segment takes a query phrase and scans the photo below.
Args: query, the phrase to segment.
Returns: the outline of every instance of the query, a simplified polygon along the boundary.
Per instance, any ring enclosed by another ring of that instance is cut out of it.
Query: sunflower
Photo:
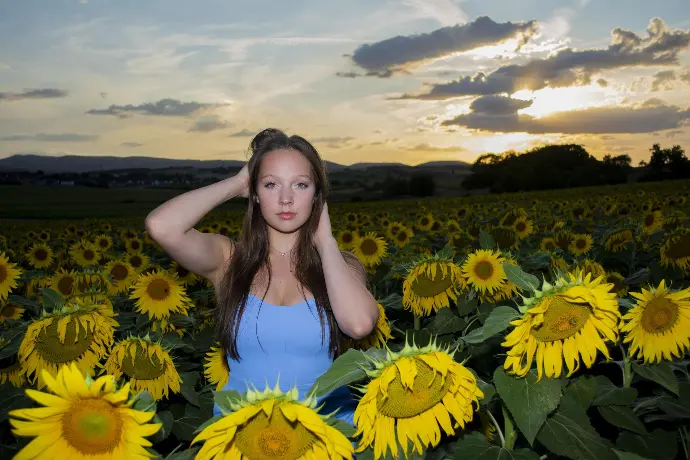
[[[519,239],[523,239],[531,235],[534,231],[534,227],[532,221],[525,217],[521,216],[514,221],[511,226],[513,230],[517,235]]]
[[[459,267],[453,262],[452,258],[441,253],[430,256],[424,255],[412,261],[403,283],[403,297],[402,302],[405,309],[410,310],[417,316],[428,316],[433,312],[450,306],[449,299],[455,301],[463,285],[462,274]]]
[[[413,230],[410,228],[402,226],[398,231],[392,238],[393,242],[398,248],[402,248],[409,244],[414,234]]]
[[[572,234],[572,240],[570,243],[568,248],[572,254],[576,255],[583,255],[590,251],[593,246],[593,240],[591,235],[587,234]]]
[[[179,314],[186,315],[191,302],[190,298],[186,295],[186,290],[177,280],[177,276],[162,270],[157,270],[152,273],[145,275],[140,275],[134,284],[130,295],[130,299],[137,300],[135,304],[139,313],[148,314],[149,319],[166,319],[172,314]]]
[[[413,449],[422,455],[423,448],[438,445],[441,439],[440,427],[447,435],[455,435],[454,427],[462,428],[473,419],[474,411],[479,408],[478,399],[483,398],[485,394],[478,388],[475,376],[461,364],[454,361],[450,349],[439,348],[434,341],[422,348],[406,343],[404,348],[396,353],[387,348],[385,360],[375,362],[375,370],[366,372],[373,379],[359,390],[364,393],[355,411],[354,419],[357,430],[354,436],[363,435],[355,452],[360,452],[373,445],[375,459],[386,457],[389,448],[394,459],[398,457],[399,449],[406,457]],[[451,415],[456,420],[454,425],[451,420]]]
[[[193,284],[199,279],[197,275],[181,265],[176,261],[174,261],[168,271],[175,274],[178,278],[179,283],[184,286],[188,286]]]
[[[72,259],[81,267],[87,267],[91,265],[95,265],[98,261],[101,254],[96,245],[83,239],[70,246],[69,253]]]
[[[663,359],[672,360],[674,356],[680,359],[690,347],[690,288],[672,291],[664,285],[666,281],[662,280],[657,288],[642,289],[642,292],[633,292],[629,294],[637,299],[636,305],[623,316],[622,321],[621,332],[625,334],[624,343],[631,342],[629,353],[633,357],[641,358],[647,363],[659,362]]]
[[[530,369],[536,353],[538,380],[544,374],[548,377],[558,378],[562,373],[564,360],[568,370],[568,377],[580,368],[580,358],[588,368],[594,364],[598,349],[607,359],[611,359],[605,341],[617,342],[618,333],[618,323],[620,316],[616,295],[610,292],[611,285],[603,282],[603,276],[592,280],[590,275],[577,271],[558,278],[553,286],[545,281],[540,291],[535,289],[532,297],[522,298],[526,301],[520,309],[523,313],[523,317],[510,323],[514,328],[505,338],[502,346],[509,348],[504,368],[520,376],[526,375]]]
[[[216,385],[216,391],[220,391],[228,382],[230,369],[229,368],[225,351],[221,348],[219,343],[216,343],[216,347],[211,346],[204,359],[204,374],[208,381]]]
[[[352,444],[345,435],[329,424],[330,416],[318,414],[316,398],[308,397],[303,401],[299,401],[296,386],[284,394],[277,383],[274,389],[266,388],[263,392],[249,389],[243,398],[227,401],[230,411],[221,405],[224,417],[207,427],[193,439],[192,445],[205,440],[204,445],[196,455],[196,459],[203,460],[224,458],[231,459],[264,459],[275,458],[295,460],[320,459],[325,458],[336,460],[351,459],[354,449]]]
[[[663,245],[660,249],[660,254],[661,264],[666,267],[671,266],[684,270],[690,269],[690,229],[683,228],[678,230],[668,237]],[[2,294],[2,272],[0,268],[0,295]],[[1,268],[2,260],[0,257],[0,266]]]
[[[522,290],[506,278],[504,284],[492,294],[480,294],[480,300],[483,302],[496,304],[504,300],[511,299]],[[508,264],[520,267],[518,263],[514,258],[507,256],[503,256],[504,258],[503,264]]]
[[[432,213],[427,213],[420,216],[417,220],[416,224],[417,228],[421,231],[430,231],[434,223],[434,219]]]
[[[449,219],[445,224],[445,229],[447,233],[453,233],[461,231],[461,227],[459,223],[455,220],[453,219]]]
[[[366,234],[358,238],[355,242],[352,251],[360,260],[365,268],[371,268],[380,264],[382,258],[388,255],[387,248],[387,244],[383,237],[377,237],[375,232],[367,232]]]
[[[95,239],[95,243],[99,250],[100,251],[105,252],[111,249],[113,245],[112,237],[108,235],[104,234],[99,234]]]
[[[614,232],[610,234],[605,238],[604,245],[607,251],[612,252],[620,252],[625,250],[627,244],[633,242],[633,234],[632,230],[628,229],[622,229]]]
[[[27,377],[33,384],[38,379],[37,388],[41,389],[45,384],[41,371],[46,370],[51,376],[55,376],[62,365],[75,363],[82,372],[91,376],[94,375],[93,369],[107,354],[112,346],[114,331],[119,325],[113,318],[112,307],[93,298],[85,297],[72,299],[61,308],[50,313],[44,312],[42,316],[30,323],[20,345],[18,353],[19,359],[26,371]]]
[[[587,274],[591,274],[593,278],[597,278],[606,275],[606,271],[601,264],[593,260],[588,259],[584,259],[575,264],[572,271],[576,271],[577,270],[582,271],[583,275]]]
[[[8,321],[6,320],[17,320],[21,319],[21,317],[25,310],[18,305],[12,303],[0,301],[0,325]]]
[[[43,242],[39,243],[34,243],[27,253],[25,255],[29,265],[35,268],[40,269],[49,267],[52,263],[54,259],[54,252],[46,243]]]
[[[112,377],[107,375],[93,381],[85,378],[76,365],[61,367],[55,379],[48,371],[43,371],[42,377],[51,393],[26,389],[27,396],[46,407],[13,410],[9,414],[14,435],[35,437],[34,439],[15,456],[14,460],[28,460],[37,458],[78,459],[149,459],[155,456],[144,448],[152,445],[145,437],[155,434],[161,427],[161,423],[149,423],[155,415],[155,411],[145,412],[131,408],[134,401],[129,399],[129,383],[117,390]]]
[[[148,336],[143,338],[131,337],[122,340],[114,346],[104,366],[105,372],[113,375],[118,381],[123,374],[129,379],[135,392],[147,390],[156,401],[168,396],[171,389],[175,394],[180,392],[181,379],[170,355],[159,343],[154,343]]]
[[[572,237],[568,231],[562,231],[555,235],[555,241],[557,246],[562,250],[567,251],[570,245]]]
[[[24,369],[22,369],[21,365],[18,361],[6,367],[0,369],[0,384],[4,384],[8,382],[16,387],[23,387],[26,383],[26,377]]]
[[[17,281],[24,271],[20,268],[16,268],[16,264],[10,263],[4,252],[0,252],[0,301],[7,299],[10,291],[15,288],[17,288]]]
[[[140,273],[148,267],[149,263],[149,257],[142,253],[127,253],[124,257],[124,261],[128,262],[135,270],[138,273]]]
[[[356,345],[360,348],[365,350],[373,347],[378,348],[382,348],[391,337],[391,328],[388,320],[386,316],[385,310],[381,303],[377,302],[379,314],[375,327],[371,333],[366,337],[357,341],[356,340]]]
[[[112,260],[107,263],[102,271],[102,275],[108,278],[109,283],[108,290],[108,295],[114,295],[126,292],[137,278],[137,275],[133,267],[127,262],[120,260]]]
[[[550,252],[554,251],[557,247],[555,238],[550,237],[543,237],[540,243],[540,251],[543,252]]]
[[[642,223],[643,231],[644,233],[649,234],[653,233],[658,230],[662,228],[664,223],[664,218],[662,212],[657,210],[650,212],[645,215]]]
[[[619,298],[623,298],[627,295],[629,286],[623,281],[625,278],[621,273],[614,271],[607,272],[605,283],[612,284],[611,291],[616,294]]]
[[[401,229],[406,227],[404,224],[398,221],[392,221],[394,222],[390,222],[386,229],[387,236],[392,240],[395,236],[400,230]]]
[[[517,250],[519,246],[519,239],[517,234],[512,228],[504,227],[496,227],[491,230],[490,233],[496,243],[497,247],[502,250],[508,250],[512,249]]]
[[[502,264],[504,260],[501,253],[489,250],[478,249],[469,255],[462,267],[462,273],[467,282],[467,284],[483,294],[493,294],[496,290],[501,290],[507,279]]]
[[[142,252],[144,246],[142,241],[138,238],[133,238],[125,240],[126,251],[130,253],[138,253]]]

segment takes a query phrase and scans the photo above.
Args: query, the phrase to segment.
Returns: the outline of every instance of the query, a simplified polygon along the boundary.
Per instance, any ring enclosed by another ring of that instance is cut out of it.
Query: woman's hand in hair
[[[314,243],[318,250],[322,244],[334,239],[333,237],[327,203],[324,202],[319,221],[317,229],[314,235]]]
[[[242,190],[239,196],[246,198],[248,198],[249,194],[249,186],[248,161],[243,167],[234,177],[238,179],[243,186]]]

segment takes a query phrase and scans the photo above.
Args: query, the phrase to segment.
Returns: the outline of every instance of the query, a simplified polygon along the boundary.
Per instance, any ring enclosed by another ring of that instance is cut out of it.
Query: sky
[[[398,162],[413,165],[427,162],[454,160],[471,162],[484,153],[521,152],[549,143],[580,143],[594,156],[629,154],[634,164],[649,159],[652,144],[683,146],[690,153],[690,8],[685,0],[295,0],[0,0],[0,159],[16,154],[145,156],[183,159],[246,160],[251,137],[268,126],[311,140],[324,159],[346,165],[362,162]]]

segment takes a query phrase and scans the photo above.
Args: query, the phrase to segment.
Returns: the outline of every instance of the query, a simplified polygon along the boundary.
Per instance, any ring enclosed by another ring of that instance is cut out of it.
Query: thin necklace
[[[287,253],[291,252],[295,245],[293,243],[293,247],[289,250],[285,252],[283,252],[279,251],[271,246],[270,247],[276,251],[282,256],[286,256]]]

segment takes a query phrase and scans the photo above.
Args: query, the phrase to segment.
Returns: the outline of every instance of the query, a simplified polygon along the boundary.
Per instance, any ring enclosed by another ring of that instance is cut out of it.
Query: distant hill
[[[27,154],[18,154],[0,160],[0,171],[7,172],[18,172],[23,171],[34,172],[40,170],[47,174],[56,173],[76,173],[139,169],[193,168],[198,169],[208,169],[222,167],[238,168],[244,165],[245,161],[237,160],[204,160],[172,159],[137,156],[122,157],[112,156],[80,156],[76,155],[58,156],[50,156]],[[460,168],[471,166],[467,163],[448,161],[430,162],[415,166],[406,165],[401,163],[358,163],[348,166],[326,161],[328,172],[365,169],[372,167],[390,167],[405,168],[444,167],[455,166]]]

